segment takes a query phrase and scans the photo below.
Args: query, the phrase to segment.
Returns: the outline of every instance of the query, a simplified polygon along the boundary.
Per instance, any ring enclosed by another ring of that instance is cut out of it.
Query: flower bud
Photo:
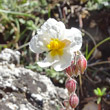
[[[73,65],[72,67],[74,71],[73,74],[73,76],[77,76],[76,77],[80,74],[79,67],[77,65]]]
[[[69,101],[69,103],[72,108],[76,108],[79,103],[79,99],[77,95],[74,93],[70,96]]]
[[[66,73],[70,76],[75,75],[73,76],[78,76],[79,72],[78,68],[74,63],[74,61],[72,61],[71,65],[67,68],[66,69]]]
[[[75,92],[76,88],[76,81],[74,79],[70,78],[69,80],[68,78],[65,84],[66,87],[70,93]]]
[[[70,65],[67,69],[66,67],[66,73],[70,76],[74,75],[73,74],[73,72],[71,67]]]
[[[72,61],[70,66],[67,68],[66,69],[66,73],[70,76],[72,76],[74,71],[74,68],[72,68],[72,65],[74,65],[74,61]]]
[[[86,69],[87,65],[87,61],[85,57],[82,55],[81,55],[78,60],[76,65],[81,73],[82,75]]]
[[[65,107],[68,107],[69,105],[69,101],[68,100],[64,100],[63,103]]]

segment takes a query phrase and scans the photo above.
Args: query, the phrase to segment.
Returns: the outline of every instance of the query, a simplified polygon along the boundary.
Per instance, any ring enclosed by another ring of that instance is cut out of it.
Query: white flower
[[[32,38],[30,42],[29,46],[31,50],[32,51],[36,53],[41,53],[46,51],[48,53],[46,57],[43,61],[38,62],[38,65],[41,67],[47,67],[51,66],[57,71],[61,71],[65,69],[66,68],[71,65],[71,61],[73,60],[74,54],[75,51],[79,51],[82,45],[82,39],[81,32],[77,29],[76,28],[66,29],[64,24],[61,22],[59,22],[54,19],[50,18],[40,27],[42,28],[38,30],[37,35]]]

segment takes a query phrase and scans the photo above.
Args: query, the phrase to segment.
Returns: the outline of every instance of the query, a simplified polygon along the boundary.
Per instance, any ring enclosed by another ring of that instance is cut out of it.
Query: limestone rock
[[[17,67],[15,66],[17,65],[13,64],[13,60],[10,59],[14,58],[11,56],[13,52],[13,57],[14,55],[13,51],[8,49],[11,55],[9,55],[9,53],[3,51],[0,55],[0,57],[2,60],[0,63],[0,110],[57,110],[57,108],[59,105],[59,100],[61,99],[67,98],[66,95],[67,97],[65,90],[60,88],[56,88],[53,84],[49,78],[44,75],[40,75],[40,73],[37,73],[23,67]],[[5,56],[9,56],[6,60]],[[62,94],[61,97],[59,97],[60,93]],[[20,53],[17,57],[18,59],[19,57]],[[4,57],[1,57],[1,55],[4,55]],[[66,96],[64,98],[63,97],[63,96]],[[5,62],[5,63],[3,62],[4,60]]]
[[[20,52],[16,51],[15,51],[7,48],[3,50],[0,54],[0,62],[6,62],[10,63],[19,64],[20,60]]]

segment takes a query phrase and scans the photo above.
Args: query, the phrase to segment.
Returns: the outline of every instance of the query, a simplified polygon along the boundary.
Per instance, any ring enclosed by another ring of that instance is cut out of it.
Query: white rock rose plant
[[[37,32],[37,34],[33,37],[32,38],[29,44],[29,47],[32,52],[39,54],[46,52],[46,56],[43,61],[38,61],[37,64],[41,67],[45,68],[50,66],[54,68],[54,70],[59,71],[65,71],[67,78],[65,85],[68,91],[68,99],[63,102],[64,107],[60,110],[74,110],[77,106],[79,102],[79,99],[75,92],[76,90],[76,85],[77,83],[74,77],[78,77],[76,76],[83,74],[86,69],[87,65],[87,63],[86,59],[83,55],[80,50],[82,45],[82,38],[81,31],[76,28],[66,29],[64,23],[60,21],[56,21],[55,19],[51,18],[49,18],[41,27]]]

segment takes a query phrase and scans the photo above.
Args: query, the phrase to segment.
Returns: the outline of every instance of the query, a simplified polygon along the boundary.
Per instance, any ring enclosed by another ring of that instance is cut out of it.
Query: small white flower
[[[55,19],[50,18],[40,27],[42,28],[38,30],[37,35],[32,38],[30,42],[29,46],[31,50],[32,51],[36,53],[48,52],[47,56],[46,57],[43,61],[38,62],[38,65],[41,67],[47,67],[51,66],[57,71],[61,71],[65,69],[66,68],[71,65],[71,61],[73,60],[74,54],[75,51],[79,51],[82,45],[82,39],[81,32],[77,29],[76,28],[66,29],[64,24],[61,22],[56,21]]]

